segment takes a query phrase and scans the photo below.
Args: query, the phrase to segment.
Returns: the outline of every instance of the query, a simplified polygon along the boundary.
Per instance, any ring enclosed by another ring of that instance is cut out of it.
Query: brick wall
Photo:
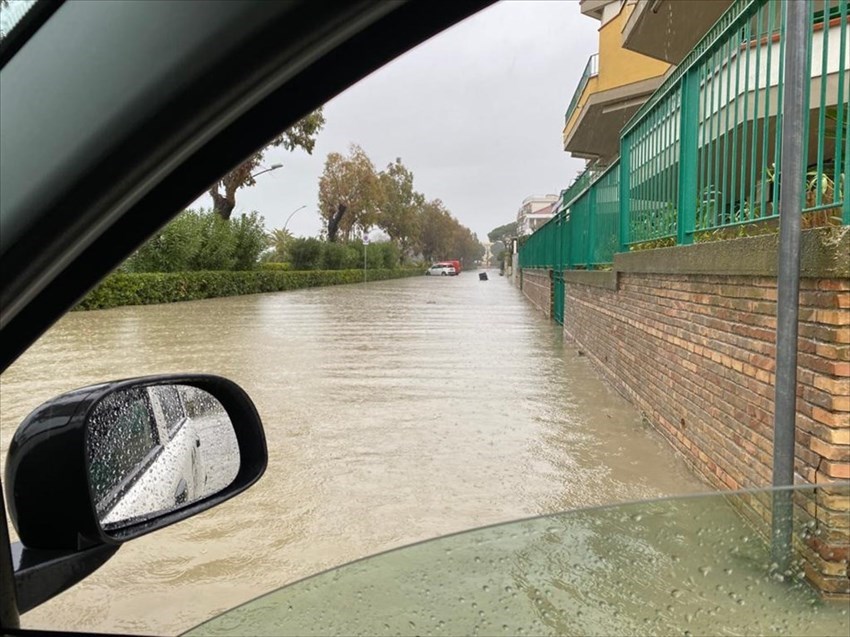
[[[609,381],[619,386],[678,449],[693,459],[695,467],[713,484],[731,489],[770,485],[772,472],[772,443],[776,309],[776,279],[760,277],[724,277],[628,273],[620,275],[618,290],[612,291],[568,282],[564,331],[590,354]],[[848,479],[850,448],[850,313],[850,281],[835,279],[802,279],[801,286],[798,367],[797,472],[800,482],[816,483],[823,479]]]
[[[531,269],[522,270],[521,279],[521,288],[524,294],[532,304],[544,313],[547,317],[551,316],[551,276],[549,270]]]
[[[630,400],[707,482],[722,490],[771,485],[776,313],[776,236],[617,255],[612,272],[567,272],[564,331],[596,365],[603,376]],[[795,481],[802,483],[821,484],[850,479],[850,228],[806,232],[800,300]],[[827,593],[850,594],[847,561],[850,545],[850,497],[818,490],[818,501],[801,504],[814,517],[818,533],[804,539],[808,577]],[[753,501],[757,515],[769,520],[769,506]]]

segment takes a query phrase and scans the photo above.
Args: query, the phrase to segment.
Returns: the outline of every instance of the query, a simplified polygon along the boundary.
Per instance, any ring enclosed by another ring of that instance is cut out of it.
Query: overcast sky
[[[496,4],[408,52],[325,104],[326,122],[311,156],[300,150],[290,153],[276,149],[267,154],[266,166],[281,162],[284,167],[259,177],[255,187],[238,191],[236,213],[257,210],[264,216],[268,228],[281,228],[292,210],[307,205],[293,216],[287,228],[297,236],[317,236],[321,226],[318,210],[318,181],[328,152],[346,153],[351,142],[361,145],[379,170],[398,157],[413,171],[415,187],[429,199],[441,198],[454,216],[484,239],[492,228],[514,220],[522,199],[531,194],[559,193],[583,166],[583,162],[569,157],[561,148],[564,113],[590,55],[596,51],[598,22],[580,14],[578,2],[515,0]],[[195,205],[212,205],[206,197]]]

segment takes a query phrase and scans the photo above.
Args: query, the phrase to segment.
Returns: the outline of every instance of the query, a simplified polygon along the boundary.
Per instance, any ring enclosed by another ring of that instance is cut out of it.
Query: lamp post
[[[369,236],[367,232],[364,232],[362,237],[364,252],[364,283],[368,282],[367,281],[367,247],[369,243]]]
[[[285,245],[287,229],[288,224],[291,219],[297,212],[306,207],[306,204],[297,208],[290,213],[286,219],[281,232],[281,240],[284,242],[283,247],[282,254],[286,253],[285,252]]]
[[[305,205],[302,205],[291,212],[287,218],[283,226],[283,233],[285,234],[288,224],[291,219],[297,212],[306,207],[306,203]]]
[[[271,166],[251,175],[250,178],[253,179],[257,177],[262,174],[276,170],[282,167],[282,164],[278,163]]]

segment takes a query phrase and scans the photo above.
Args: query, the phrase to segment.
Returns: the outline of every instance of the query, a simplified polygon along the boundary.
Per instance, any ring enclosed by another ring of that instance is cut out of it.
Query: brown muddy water
[[[25,628],[176,634],[241,603],[317,571],[393,547],[478,526],[580,507],[706,490],[660,437],[644,426],[634,409],[600,380],[587,360],[562,342],[561,331],[530,306],[496,271],[486,283],[470,272],[457,277],[419,278],[172,304],[72,313],[62,319],[0,378],[0,451],[3,459],[16,426],[36,405],[63,392],[91,383],[146,374],[186,372],[218,373],[240,383],[255,401],[265,426],[270,455],[267,473],[251,490],[211,511],[125,545],[112,560],[84,582],[22,617]]]

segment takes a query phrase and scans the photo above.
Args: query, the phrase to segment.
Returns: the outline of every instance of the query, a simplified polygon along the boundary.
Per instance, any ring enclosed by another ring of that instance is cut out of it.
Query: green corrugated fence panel
[[[618,251],[619,247],[620,174],[619,165],[615,164],[594,184],[595,194],[595,213],[596,217],[595,228],[594,265],[603,265],[612,263],[614,254]]]

